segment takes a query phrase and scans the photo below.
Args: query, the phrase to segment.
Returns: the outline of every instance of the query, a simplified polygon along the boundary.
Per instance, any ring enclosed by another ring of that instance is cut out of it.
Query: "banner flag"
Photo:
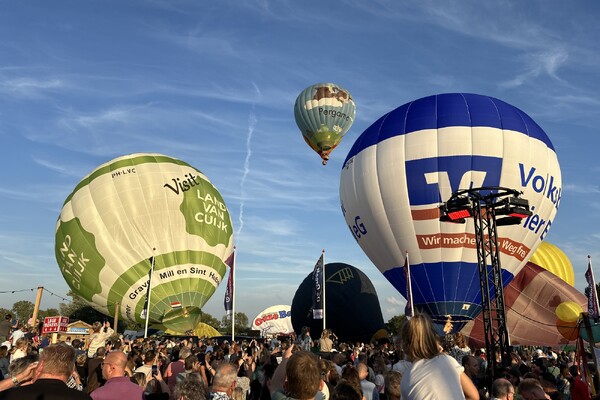
[[[313,319],[323,319],[323,311],[324,313],[323,304],[323,268],[324,258],[323,253],[318,260],[314,268],[312,276],[313,284],[313,304],[312,302]]]
[[[225,311],[227,316],[231,317],[233,312],[233,304],[234,282],[233,276],[234,274],[234,269],[235,249],[225,262],[228,267],[230,268],[229,273],[225,295],[224,302]]]
[[[591,258],[592,257],[588,256],[588,268],[585,274],[585,277],[588,284],[588,314],[589,318],[596,321],[599,317],[599,310],[597,293],[595,281],[592,267]]]

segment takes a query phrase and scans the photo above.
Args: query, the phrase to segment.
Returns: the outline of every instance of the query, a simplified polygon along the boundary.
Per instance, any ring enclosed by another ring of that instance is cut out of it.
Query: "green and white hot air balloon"
[[[131,321],[143,322],[151,266],[154,261],[148,315],[150,322],[162,324],[173,331],[182,333],[194,329],[200,322],[201,309],[217,288],[226,272],[226,260],[232,254],[233,230],[230,214],[220,193],[202,172],[183,161],[159,154],[133,154],[114,159],[100,166],[82,180],[65,201],[56,226],[55,254],[60,270],[71,289],[97,309],[108,315],[114,314],[116,303],[121,317]]]
[[[323,165],[329,160],[329,154],[340,142],[353,123],[356,113],[354,100],[347,90],[333,83],[318,83],[308,87],[300,93],[296,100],[294,109],[295,119],[306,143],[321,156]]]

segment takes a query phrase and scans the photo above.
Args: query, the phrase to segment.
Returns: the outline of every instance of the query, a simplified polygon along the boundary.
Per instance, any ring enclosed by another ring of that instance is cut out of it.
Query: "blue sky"
[[[561,205],[547,240],[561,248],[573,262],[577,289],[583,290],[588,253],[594,258],[597,281],[600,264],[600,136],[600,48],[599,3],[594,1],[460,1],[229,1],[207,2],[186,0],[122,1],[0,1],[0,177],[0,292],[41,287],[66,298],[67,289],[54,258],[54,227],[64,200],[81,178],[99,165],[117,156],[139,152],[156,152],[182,159],[204,172],[223,195],[232,214],[237,243],[237,309],[252,318],[269,305],[290,304],[296,289],[313,267],[323,248],[327,262],[346,262],[363,270],[376,286],[385,320],[403,312],[405,301],[371,263],[351,236],[340,210],[338,193],[341,164],[358,135],[380,116],[409,101],[429,95],[448,92],[471,92],[497,97],[525,111],[546,131],[557,151],[564,181]],[[350,90],[357,106],[356,121],[325,167],[305,144],[293,119],[294,98],[309,84],[332,81]],[[16,300],[35,300],[35,292],[0,293],[0,306],[10,308]],[[224,284],[204,307],[211,315],[222,318]],[[45,292],[41,308],[57,307],[60,299]]]

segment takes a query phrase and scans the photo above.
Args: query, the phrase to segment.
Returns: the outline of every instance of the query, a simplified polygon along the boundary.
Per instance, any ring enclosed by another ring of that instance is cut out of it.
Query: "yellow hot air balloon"
[[[529,261],[543,268],[557,276],[570,285],[574,287],[574,271],[571,263],[565,253],[556,246],[547,242],[542,242],[531,257]]]

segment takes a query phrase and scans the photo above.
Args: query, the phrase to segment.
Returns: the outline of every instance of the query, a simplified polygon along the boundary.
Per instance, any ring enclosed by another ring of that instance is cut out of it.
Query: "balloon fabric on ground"
[[[291,320],[291,306],[287,305],[275,305],[267,308],[259,313],[253,320],[251,329],[260,331],[262,336],[268,335],[287,334],[294,332]]]
[[[295,119],[306,143],[321,156],[324,166],[329,159],[329,154],[335,149],[354,122],[356,111],[354,100],[347,90],[333,83],[316,83],[302,91],[296,100],[294,108]]]
[[[576,338],[571,336],[568,341],[559,330],[572,332],[571,323],[566,322],[557,328],[556,308],[565,301],[573,301],[582,306],[587,307],[587,298],[581,293],[557,276],[537,265],[528,262],[515,278],[504,289],[507,327],[512,345],[555,346],[562,345]],[[476,319],[470,322],[463,328],[462,333],[468,337],[472,348],[485,347],[482,316],[480,314]]]
[[[480,284],[473,220],[468,218],[465,224],[440,223],[439,206],[458,190],[482,187],[505,187],[522,191],[534,213],[519,225],[497,227],[503,285],[511,281],[543,239],[552,225],[559,203],[561,191],[561,173],[554,147],[545,132],[524,112],[500,100],[483,95],[454,93],[431,96],[412,101],[386,114],[364,131],[356,141],[348,154],[341,173],[340,192],[341,207],[350,232],[370,259],[399,292],[406,297],[406,281],[404,268],[405,252],[409,252],[414,309],[431,315],[440,333],[450,317],[453,334],[481,312]]]
[[[376,290],[367,276],[356,267],[343,263],[330,263],[325,265],[325,304],[326,328],[331,329],[340,341],[356,341],[367,342],[388,336],[384,330],[384,323]],[[311,273],[300,284],[294,296],[292,303],[292,324],[296,333],[300,333],[303,326],[308,326],[313,340],[320,338],[323,327],[323,319],[313,319],[312,310],[312,294],[313,282]]]
[[[561,249],[554,245],[545,241],[544,240],[530,258],[529,261],[551,272],[572,286],[574,286],[575,277],[573,268],[571,263],[567,256]]]
[[[158,154],[133,154],[114,159],[100,166],[82,180],[66,200],[56,226],[55,256],[62,274],[71,289],[101,312],[112,315],[117,302],[121,318],[142,323],[146,320],[142,315],[148,290],[149,272],[154,262],[154,269],[151,284],[151,299],[148,308],[150,322],[161,323],[173,331],[183,333],[195,329],[200,321],[201,309],[220,283],[226,271],[225,259],[232,253],[233,229],[229,212],[219,192],[201,172],[183,161]]]

